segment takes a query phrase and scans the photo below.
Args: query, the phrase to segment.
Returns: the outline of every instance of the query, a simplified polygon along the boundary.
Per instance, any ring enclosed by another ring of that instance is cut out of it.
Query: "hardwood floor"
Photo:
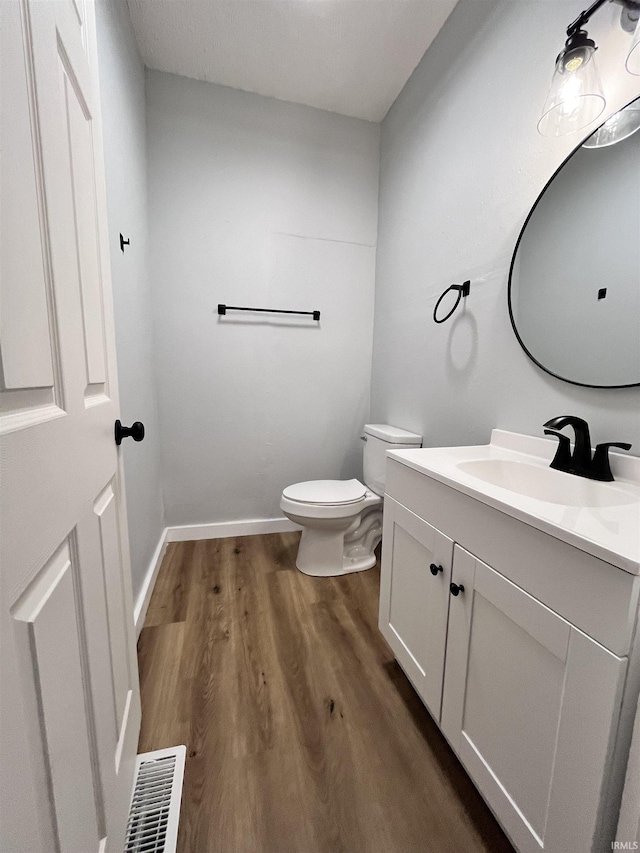
[[[186,743],[187,757],[178,847],[181,853],[473,853],[513,853],[512,848],[392,656],[377,627],[379,569],[332,579],[307,577],[294,569],[299,534],[279,534],[169,544],[138,643],[143,713],[139,752]]]

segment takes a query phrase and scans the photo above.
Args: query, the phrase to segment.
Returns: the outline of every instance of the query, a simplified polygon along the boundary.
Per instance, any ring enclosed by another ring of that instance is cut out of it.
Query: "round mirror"
[[[546,185],[529,214],[517,241],[510,268],[508,294],[509,312],[514,331],[525,352],[542,369],[560,379],[578,385],[601,388],[616,388],[640,385],[640,131],[640,97],[604,123],[568,157]]]

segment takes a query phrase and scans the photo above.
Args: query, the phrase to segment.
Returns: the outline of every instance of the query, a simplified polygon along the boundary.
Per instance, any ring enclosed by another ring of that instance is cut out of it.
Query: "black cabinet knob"
[[[443,572],[443,567],[440,565],[436,565],[435,563],[431,563],[430,565],[430,569],[431,573],[433,576],[437,576],[439,572]]]
[[[120,420],[116,420],[114,429],[115,443],[119,446],[121,443],[123,438],[132,437],[134,441],[138,442],[143,440],[145,435],[145,429],[143,423],[138,421],[133,423],[131,427],[125,427],[122,425]]]
[[[452,582],[450,585],[450,591],[453,596],[458,596],[460,592],[464,592],[464,586],[461,584],[459,585]]]

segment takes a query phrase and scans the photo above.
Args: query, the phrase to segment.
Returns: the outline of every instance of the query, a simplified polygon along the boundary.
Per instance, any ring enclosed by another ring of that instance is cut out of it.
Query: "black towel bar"
[[[239,311],[259,312],[266,313],[288,314],[305,315],[312,316],[315,321],[320,321],[320,311],[297,311],[278,309],[254,308],[234,306],[231,306],[223,304],[218,304],[217,311],[218,315],[226,315],[228,310]]]

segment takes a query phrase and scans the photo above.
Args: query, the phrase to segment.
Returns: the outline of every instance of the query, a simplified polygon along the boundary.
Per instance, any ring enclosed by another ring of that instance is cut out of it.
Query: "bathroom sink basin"
[[[640,457],[610,452],[614,482],[595,481],[549,468],[557,448],[557,441],[494,429],[489,445],[438,447],[388,451],[387,455],[393,460],[445,485],[629,572],[640,576]],[[388,494],[395,498],[393,479]]]
[[[456,465],[461,471],[492,485],[532,498],[566,506],[583,507],[610,507],[627,505],[635,501],[634,496],[608,483],[591,480],[545,467],[511,459],[480,459],[460,462]]]

